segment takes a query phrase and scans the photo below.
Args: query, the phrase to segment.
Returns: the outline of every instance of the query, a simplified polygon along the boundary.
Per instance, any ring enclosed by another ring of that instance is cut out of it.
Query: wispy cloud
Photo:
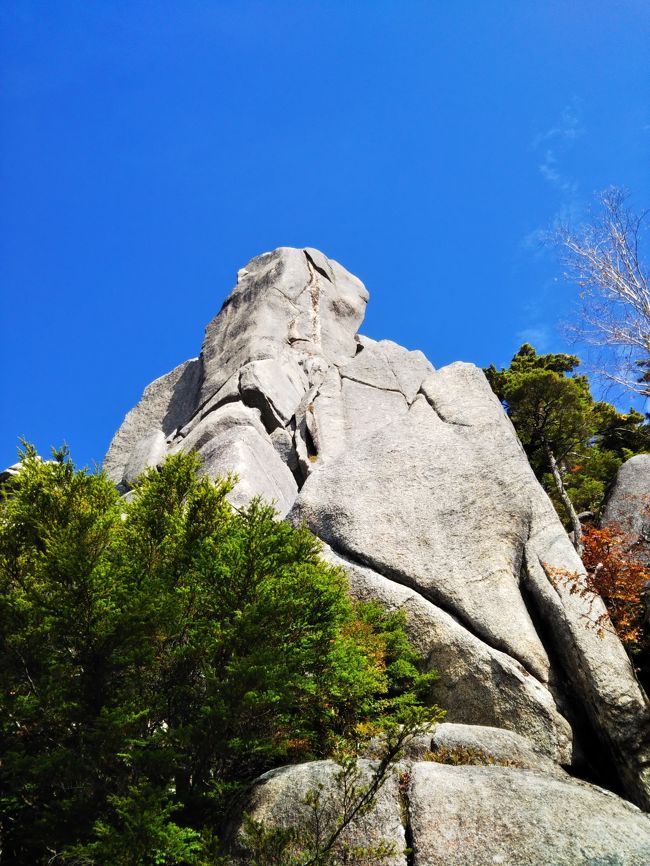
[[[532,142],[532,148],[541,155],[542,159],[538,166],[539,172],[548,183],[555,187],[564,195],[575,195],[578,187],[577,183],[565,175],[561,168],[561,157],[585,131],[580,118],[578,100],[574,100],[564,108],[557,121],[548,129],[535,135]]]
[[[527,261],[542,259],[552,254],[549,237],[557,226],[573,223],[580,216],[581,208],[578,183],[567,168],[568,158],[579,139],[586,134],[579,99],[573,99],[562,110],[557,118],[548,127],[537,132],[530,141],[530,149],[534,153],[540,177],[553,193],[555,211],[545,227],[537,227],[527,233],[520,241],[520,249]],[[524,342],[531,343],[540,353],[550,351],[557,342],[557,324],[555,316],[556,305],[551,302],[557,291],[557,284],[553,280],[537,286],[527,304],[523,305],[522,313],[526,327],[517,332],[516,337],[520,344]]]
[[[545,228],[536,228],[524,235],[520,242],[520,248],[527,256],[537,260],[548,254],[548,246],[549,236],[555,228],[575,223],[582,216],[582,206],[577,196],[577,184],[566,187],[563,191],[572,193],[560,204],[549,223]]]
[[[544,132],[537,134],[533,140],[533,147],[537,148],[545,142],[556,140],[565,141],[572,141],[582,136],[585,132],[580,116],[579,103],[577,99],[573,99],[569,104],[564,107],[557,122]]]

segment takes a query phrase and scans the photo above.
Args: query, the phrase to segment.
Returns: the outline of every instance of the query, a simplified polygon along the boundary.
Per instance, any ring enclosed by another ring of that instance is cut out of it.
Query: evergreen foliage
[[[647,584],[650,574],[618,532],[589,525],[584,530],[577,512],[590,512],[597,518],[603,505],[606,494],[621,464],[635,454],[650,451],[650,425],[644,416],[633,410],[622,414],[608,402],[596,402],[591,395],[587,378],[574,372],[581,362],[576,356],[563,354],[538,355],[531,345],[523,344],[507,368],[498,371],[493,365],[485,371],[491,386],[506,408],[537,476],[549,494],[561,519],[570,524],[587,572],[586,588],[575,576],[570,576],[572,591],[599,594],[605,603],[611,623],[629,654],[639,677],[646,687],[650,681],[650,634],[647,613]],[[595,622],[598,629],[605,627],[602,622]]]
[[[128,502],[120,498],[106,476],[75,470],[65,449],[44,463],[29,445],[22,455],[22,469],[4,489],[0,509],[0,799],[3,862],[18,866],[62,862],[132,866],[155,864],[205,864],[218,862],[213,836],[238,791],[256,775],[278,764],[326,756],[338,742],[372,734],[422,705],[435,675],[419,673],[416,655],[405,638],[402,615],[387,615],[375,606],[355,606],[349,598],[344,573],[319,559],[319,543],[308,531],[277,520],[272,508],[256,500],[243,510],[232,509],[226,498],[233,481],[214,482],[199,475],[196,456],[179,454],[141,476]]]
[[[580,360],[577,356],[560,353],[539,355],[530,344],[523,344],[513,358],[509,367],[499,370],[492,365],[485,370],[490,385],[506,408],[537,476],[551,497],[562,519],[567,521],[568,515],[551,470],[549,452],[555,458],[563,486],[576,511],[599,512],[606,492],[621,464],[633,454],[650,451],[650,427],[643,415],[633,410],[621,414],[609,403],[595,401],[591,394],[587,377],[576,373]]]

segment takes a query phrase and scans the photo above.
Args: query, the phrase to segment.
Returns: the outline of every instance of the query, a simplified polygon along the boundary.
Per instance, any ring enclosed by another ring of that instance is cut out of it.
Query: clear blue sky
[[[4,0],[0,6],[0,279],[2,289],[0,465],[14,462],[17,437],[22,434],[44,451],[66,439],[78,463],[100,461],[117,426],[150,381],[199,351],[204,327],[233,285],[236,271],[254,255],[280,245],[318,247],[362,278],[372,293],[364,333],[422,349],[437,367],[457,359],[505,364],[524,338],[546,351],[565,347],[557,323],[569,314],[575,292],[555,279],[559,269],[537,246],[538,234],[560,213],[582,214],[593,193],[610,184],[628,186],[637,205],[650,205],[650,0],[351,0],[334,2],[127,0]]]

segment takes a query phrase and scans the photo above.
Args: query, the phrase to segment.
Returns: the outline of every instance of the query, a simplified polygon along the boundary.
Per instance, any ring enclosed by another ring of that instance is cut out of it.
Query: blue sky
[[[282,245],[318,247],[363,279],[372,295],[363,333],[424,350],[436,367],[458,359],[504,365],[524,339],[546,351],[567,348],[557,323],[571,316],[576,291],[559,280],[560,269],[539,245],[539,234],[563,213],[580,219],[595,192],[611,184],[629,187],[635,206],[650,206],[650,0],[426,0],[379,0],[260,2],[5,0],[0,7],[0,279],[2,298],[0,465],[15,461],[17,437],[23,434],[43,451],[66,440],[79,464],[101,460],[114,431],[150,381],[199,351],[204,328],[234,284],[236,270],[260,252]]]

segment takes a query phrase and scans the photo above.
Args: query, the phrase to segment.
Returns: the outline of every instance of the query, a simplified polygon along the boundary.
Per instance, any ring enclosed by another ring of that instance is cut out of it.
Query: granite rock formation
[[[608,496],[601,521],[603,526],[617,529],[623,533],[631,551],[643,561],[650,561],[650,454],[638,454],[627,460],[619,469],[613,486]]]
[[[273,501],[281,517],[306,523],[325,543],[324,556],[348,569],[353,595],[406,611],[410,635],[429,664],[442,674],[433,697],[448,710],[448,722],[493,727],[524,737],[539,755],[615,789],[644,808],[650,808],[650,717],[647,699],[615,634],[600,635],[594,624],[605,611],[599,599],[571,591],[582,579],[582,565],[549,500],[535,478],[509,420],[478,367],[460,362],[435,370],[422,353],[358,335],[369,294],[359,280],[315,249],[282,248],[255,258],[239,273],[237,285],[207,329],[201,354],[149,385],[114,437],[104,469],[125,492],[141,470],[177,450],[196,449],[208,475],[236,474],[239,480],[231,497],[236,505],[258,495]],[[524,770],[497,768],[506,775],[484,775],[489,768],[443,768],[432,765],[416,771],[413,802],[424,802],[424,786],[449,779],[462,788],[462,779],[476,779],[477,791],[496,791],[500,800],[521,797],[529,810],[541,796],[559,804],[574,781],[523,775]],[[578,786],[567,801],[588,812],[591,790]],[[480,795],[467,792],[469,814],[484,822]]]
[[[389,866],[493,866],[499,864],[542,866],[645,866],[650,860],[650,817],[631,804],[595,786],[536,769],[507,766],[452,766],[430,760],[401,763],[379,793],[374,809],[347,829],[341,841],[351,848],[386,844],[392,847],[394,854],[384,862]],[[319,814],[323,836],[336,825],[340,797],[337,766],[330,760],[273,770],[258,779],[242,808],[253,820],[275,826],[308,829],[315,816],[303,802],[307,795],[320,785],[322,807]],[[361,771],[366,780],[370,779],[374,765],[368,761],[361,761]],[[242,851],[241,866],[248,862]]]

